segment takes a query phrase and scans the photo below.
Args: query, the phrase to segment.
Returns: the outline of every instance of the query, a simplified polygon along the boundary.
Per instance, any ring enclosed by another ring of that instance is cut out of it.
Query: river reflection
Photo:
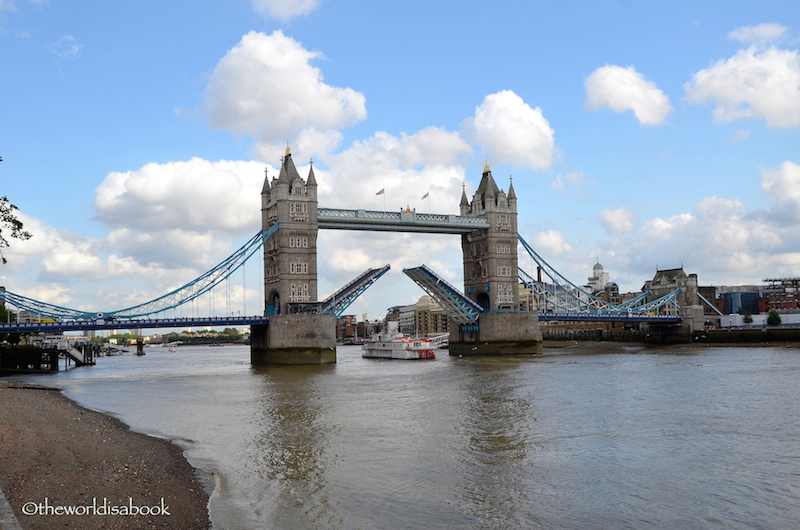
[[[216,475],[217,486],[210,505],[216,529],[262,528],[567,528],[791,528],[800,525],[800,405],[796,399],[800,354],[794,349],[646,349],[590,354],[546,355],[537,357],[453,358],[441,353],[435,361],[388,361],[361,358],[357,347],[340,347],[336,366],[251,367],[246,347],[184,348],[171,354],[154,347],[145,357],[101,358],[97,366],[34,379],[65,388],[69,396],[93,408],[114,412],[135,429],[174,439],[184,447],[191,463]]]

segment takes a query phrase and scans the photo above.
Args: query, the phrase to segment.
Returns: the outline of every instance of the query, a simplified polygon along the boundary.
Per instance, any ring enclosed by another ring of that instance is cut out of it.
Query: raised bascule
[[[317,291],[317,236],[319,229],[334,229],[459,234],[462,239],[465,291],[461,293],[424,266],[403,271],[448,310],[451,320],[450,353],[456,355],[485,354],[520,354],[541,352],[541,341],[537,313],[519,310],[517,271],[517,199],[511,183],[507,194],[497,186],[487,164],[478,189],[470,201],[462,189],[460,215],[418,214],[409,208],[396,212],[381,212],[361,210],[336,210],[317,207],[317,184],[312,165],[306,178],[300,177],[288,147],[278,177],[270,181],[266,177],[262,191],[262,232],[273,231],[272,235],[264,244],[264,276],[265,308],[269,323],[251,326],[251,360],[253,364],[287,364],[332,363],[336,361],[335,313],[322,309],[331,301],[319,301]]]

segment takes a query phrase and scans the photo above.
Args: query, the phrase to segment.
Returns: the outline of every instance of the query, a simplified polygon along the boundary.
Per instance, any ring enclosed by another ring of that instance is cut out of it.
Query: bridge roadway
[[[144,329],[178,327],[224,326],[265,324],[269,322],[268,316],[218,317],[177,318],[155,319],[112,319],[76,320],[68,320],[51,322],[7,323],[0,324],[0,333],[23,333],[99,330]]]

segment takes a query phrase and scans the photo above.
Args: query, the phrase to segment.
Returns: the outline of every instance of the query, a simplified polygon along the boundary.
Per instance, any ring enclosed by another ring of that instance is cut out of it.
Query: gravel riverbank
[[[124,529],[161,528],[196,530],[210,528],[207,506],[209,496],[197,472],[186,460],[180,448],[168,441],[133,432],[122,422],[112,417],[83,408],[65,397],[58,390],[15,382],[0,381],[0,486],[23,529],[80,528]]]

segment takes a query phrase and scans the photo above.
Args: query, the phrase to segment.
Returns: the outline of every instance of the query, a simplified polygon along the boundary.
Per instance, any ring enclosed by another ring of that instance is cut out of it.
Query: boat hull
[[[399,359],[404,360],[431,359],[435,359],[435,349],[412,349],[389,348],[378,346],[368,346],[365,344],[361,357],[368,358]]]

